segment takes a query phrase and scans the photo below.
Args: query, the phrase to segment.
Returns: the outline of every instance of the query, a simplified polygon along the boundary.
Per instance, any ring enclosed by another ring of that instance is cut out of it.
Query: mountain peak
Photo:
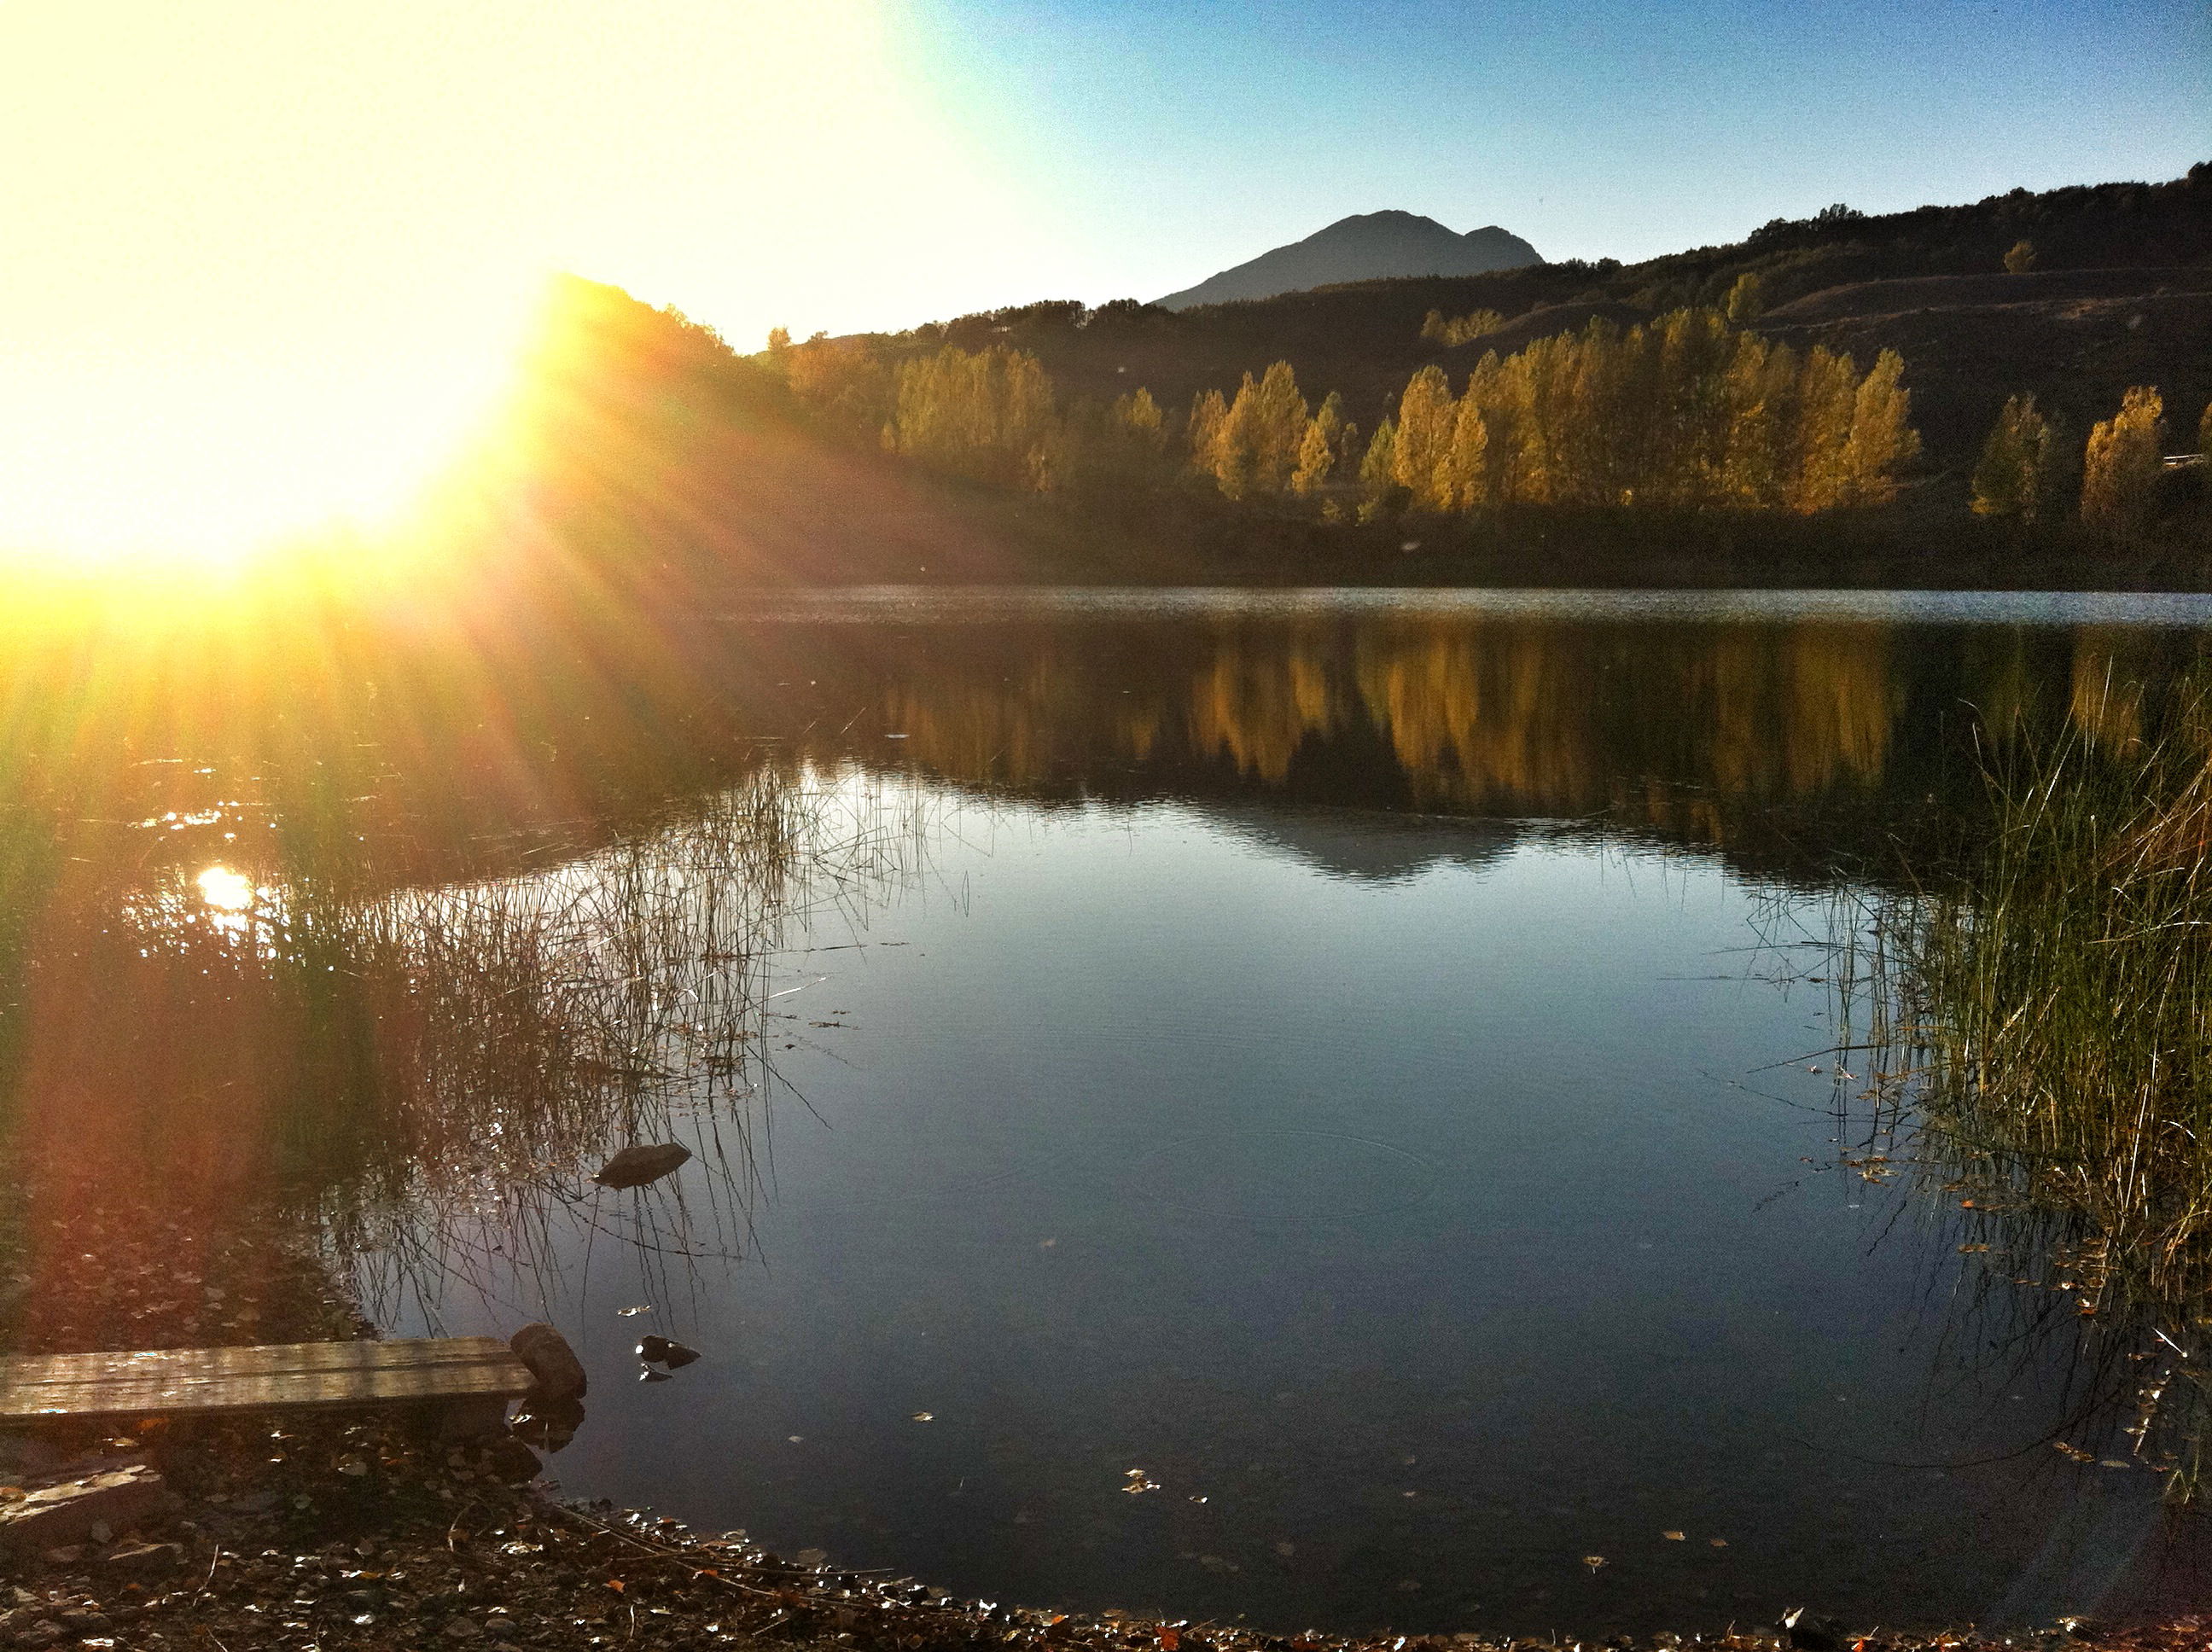
[[[1297,242],[1278,247],[1156,302],[1177,310],[1203,304],[1262,298],[1337,282],[1410,276],[1476,274],[1541,263],[1541,258],[1526,240],[1493,224],[1460,235],[1436,220],[1403,210],[1388,209],[1344,217]]]

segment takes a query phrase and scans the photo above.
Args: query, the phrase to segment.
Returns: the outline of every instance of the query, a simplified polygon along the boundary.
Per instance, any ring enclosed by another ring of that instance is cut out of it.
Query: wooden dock
[[[358,1409],[416,1408],[439,1412],[449,1433],[496,1428],[509,1402],[532,1388],[532,1374],[507,1345],[493,1338],[332,1342],[205,1349],[106,1352],[0,1358],[0,1427],[62,1421]]]

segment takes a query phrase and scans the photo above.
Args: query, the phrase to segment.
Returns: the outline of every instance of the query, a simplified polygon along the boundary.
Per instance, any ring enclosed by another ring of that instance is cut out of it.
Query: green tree
[[[2020,239],[2003,255],[2002,263],[2005,271],[2014,274],[2027,273],[2035,268],[2038,257],[2036,250],[2032,242],[2026,239]]]
[[[2108,533],[2122,537],[2140,531],[2148,519],[2162,463],[2162,399],[2154,386],[2133,386],[2125,392],[2121,409],[2112,419],[2099,422],[2090,434],[2085,452],[2081,510],[2081,520]]]
[[[2051,421],[2038,410],[2033,394],[2010,397],[1996,419],[1983,447],[1972,479],[1972,508],[1978,515],[2015,519],[2029,524],[2038,520],[2049,509],[2060,451]]]

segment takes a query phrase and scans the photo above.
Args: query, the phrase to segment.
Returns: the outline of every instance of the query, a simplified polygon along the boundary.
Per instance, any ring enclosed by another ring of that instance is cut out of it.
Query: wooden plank
[[[279,1345],[236,1348],[146,1351],[0,1359],[0,1420],[75,1416],[88,1417],[342,1407],[520,1396],[531,1387],[532,1375],[504,1343],[480,1338]]]

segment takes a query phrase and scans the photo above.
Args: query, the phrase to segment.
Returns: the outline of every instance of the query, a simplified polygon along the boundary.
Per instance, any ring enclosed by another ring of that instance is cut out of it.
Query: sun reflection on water
[[[238,872],[216,865],[199,872],[194,881],[204,903],[218,913],[244,914],[253,907],[257,891],[251,879]]]

